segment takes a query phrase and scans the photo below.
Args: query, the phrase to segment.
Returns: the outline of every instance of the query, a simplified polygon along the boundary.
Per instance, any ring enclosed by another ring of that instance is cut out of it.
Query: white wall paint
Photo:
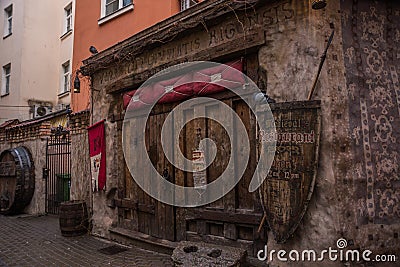
[[[64,9],[68,4],[72,2],[74,16],[74,0],[42,0],[38,1],[32,0],[2,0],[0,3],[0,28],[1,32],[0,45],[0,63],[1,71],[3,66],[11,62],[11,80],[10,95],[0,98],[0,123],[8,119],[16,118],[23,120],[32,118],[32,109],[25,107],[1,107],[5,105],[10,106],[28,106],[28,100],[46,101],[50,103],[53,107],[60,103],[69,104],[70,100],[69,94],[59,97],[61,82],[62,63],[72,59],[73,33],[61,38],[65,32],[64,29]],[[13,4],[13,28],[12,35],[4,39],[2,39],[5,19],[4,9],[11,4]],[[0,84],[4,83],[1,79]]]

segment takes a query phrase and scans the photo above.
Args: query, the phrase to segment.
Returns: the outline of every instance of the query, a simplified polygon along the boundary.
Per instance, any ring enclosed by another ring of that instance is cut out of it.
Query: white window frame
[[[64,9],[64,19],[65,17],[64,24],[64,34],[69,32],[72,31],[73,25],[73,16],[72,3],[69,3]]]
[[[64,62],[61,67],[62,67],[61,76],[61,80],[60,95],[63,94],[70,92],[70,83],[71,77],[70,72],[71,74],[71,67],[69,59],[68,61]]]
[[[194,0],[180,0],[180,11],[183,11],[193,6],[199,2],[200,1]]]
[[[106,14],[106,10],[107,0],[101,0],[101,11],[100,18],[98,21],[98,23],[99,25],[120,15],[131,10],[133,10],[134,6],[134,2],[133,0],[115,0],[113,1],[118,1],[118,9],[108,14]],[[124,2],[126,1],[130,1],[130,2],[124,5]]]
[[[13,6],[12,4],[5,8],[4,11],[4,32],[3,36],[6,37],[12,34],[12,29],[13,11]]]
[[[10,91],[11,77],[11,63],[4,65],[2,69],[2,83],[1,92],[1,96],[4,96],[9,95]]]

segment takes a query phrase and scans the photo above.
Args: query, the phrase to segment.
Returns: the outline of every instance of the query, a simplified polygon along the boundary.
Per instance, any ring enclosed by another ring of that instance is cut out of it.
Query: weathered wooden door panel
[[[217,149],[215,158],[206,171],[207,183],[210,183],[219,177],[227,168],[229,160],[232,156],[234,167],[226,172],[230,175],[235,175],[240,169],[245,168],[245,172],[237,186],[220,199],[207,205],[196,208],[174,208],[159,202],[152,198],[137,186],[127,171],[126,178],[126,197],[132,201],[133,205],[132,212],[125,212],[130,216],[129,220],[125,218],[126,224],[141,232],[159,238],[173,240],[199,240],[227,245],[237,245],[254,252],[261,248],[266,243],[264,230],[259,234],[257,229],[262,217],[262,211],[258,194],[249,192],[248,187],[256,165],[256,133],[254,116],[244,101],[230,98],[223,102],[233,108],[246,128],[250,141],[250,160],[246,162],[245,151],[240,149],[240,145],[247,137],[233,134],[232,141],[222,125],[232,125],[236,128],[232,115],[224,113],[221,119],[221,124],[209,118],[221,112],[220,106],[213,104],[196,105],[189,107],[180,114],[174,114],[173,119],[176,130],[182,121],[188,121],[178,135],[178,141],[171,140],[170,145],[180,150],[187,159],[192,160],[193,156],[193,151],[199,148],[199,140],[209,138],[214,141]],[[160,174],[170,181],[183,186],[194,187],[193,174],[173,167],[165,157],[161,143],[161,130],[168,113],[159,113],[149,118],[146,130],[146,148],[152,163]],[[128,137],[135,143],[134,135],[141,135],[134,128]],[[181,160],[175,151],[174,156],[175,163]],[[151,166],[144,166],[144,175],[151,173],[146,169]],[[231,145],[239,147],[238,151],[233,152]],[[138,155],[138,161],[142,160],[142,155]],[[159,187],[152,190],[160,191]],[[226,193],[223,187],[221,192]],[[211,162],[210,158],[205,160]]]
[[[196,117],[186,125],[180,134],[180,147],[186,158],[191,159],[193,150],[198,147],[198,139],[196,135],[200,132],[202,138],[209,138],[214,140],[218,151],[215,160],[208,168],[206,173],[208,184],[218,178],[227,167],[229,159],[233,157],[235,165],[232,175],[242,168],[246,168],[244,175],[234,189],[229,192],[222,198],[210,204],[197,208],[189,208],[185,210],[184,218],[185,224],[185,233],[180,236],[188,240],[212,242],[227,245],[240,246],[247,249],[251,252],[258,250],[266,242],[264,230],[258,235],[257,229],[262,217],[262,211],[258,194],[249,192],[248,187],[256,165],[255,119],[245,102],[240,100],[235,101],[231,99],[223,101],[234,109],[244,124],[250,139],[250,158],[246,163],[244,151],[240,149],[240,145],[246,136],[233,135],[233,141],[229,138],[228,134],[220,124],[211,119],[199,118],[203,116],[210,117],[221,111],[216,105],[195,107],[187,111],[186,116]],[[183,177],[185,186],[193,186],[193,179],[192,174],[176,170],[177,177]],[[228,114],[223,114],[226,115],[222,122],[226,125],[232,125],[234,119]],[[239,148],[233,152],[231,143]]]
[[[161,133],[164,122],[168,114],[167,113],[163,113],[158,115],[152,116],[153,120],[154,120],[153,124],[149,124],[150,129],[150,138],[151,136],[150,145],[152,141],[154,146],[156,146],[157,156],[157,161],[153,163],[157,170],[159,174],[169,181],[173,183],[175,179],[174,174],[174,167],[168,160],[164,154],[163,150],[163,146],[173,146],[173,136],[167,136],[167,142],[162,145],[161,142]],[[153,198],[151,198],[157,212],[158,216],[158,225],[156,222],[153,229],[156,234],[158,230],[158,237],[165,239],[171,240],[175,240],[175,216],[174,207],[157,201]],[[162,188],[156,188],[156,192],[163,192]],[[171,125],[165,125],[165,127],[171,127]]]
[[[126,214],[123,214],[124,220],[129,221],[120,225],[127,227],[133,227],[133,229],[157,238],[175,241],[175,216],[174,207],[160,202],[153,198],[141,189],[134,181],[129,171],[126,171],[126,190],[125,195],[133,204],[132,209],[126,209]],[[146,149],[152,163],[159,173],[172,182],[174,181],[174,172],[173,167],[166,158],[163,152],[161,142],[161,131],[163,123],[168,113],[163,113],[150,116],[146,123],[145,139]],[[134,143],[137,142],[138,138],[141,134],[139,129],[135,129],[135,127],[130,127],[131,131],[127,131],[129,136],[124,137]],[[141,173],[144,175],[150,175],[152,166],[145,164],[140,164],[142,167]],[[144,161],[145,154],[139,152],[135,158],[140,162]],[[159,192],[163,189],[156,187],[159,185],[151,185],[154,192]],[[134,125],[136,119],[132,119],[130,123]],[[148,186],[148,180],[145,180],[144,186]],[[172,145],[172,140],[170,143],[164,145]],[[143,118],[137,118],[137,120],[143,120]],[[133,149],[130,153],[135,153]]]
[[[125,191],[122,199],[115,204],[117,205],[119,214],[119,222],[120,226],[137,231],[141,231],[148,234],[149,227],[146,227],[147,222],[144,218],[146,214],[140,214],[139,207],[139,203],[144,204],[144,192],[135,182],[127,165],[126,164],[125,173]],[[136,151],[136,147],[139,147],[138,143],[141,139],[141,135],[140,130],[136,127],[134,127],[135,124],[142,125],[145,118],[141,117],[137,117],[125,122],[125,127],[124,138],[130,148],[125,151],[131,155],[127,155],[126,158],[132,158],[132,154],[136,152],[137,159],[141,162],[143,153]]]
[[[227,167],[228,163],[228,159],[230,158],[231,154],[230,140],[229,139],[228,134],[221,124],[212,119],[206,119],[206,128],[201,131],[205,134],[201,137],[212,139],[214,141],[217,149],[216,157],[209,167],[207,169],[207,182],[210,183],[214,181],[219,177],[220,177]],[[212,105],[210,106],[204,106],[205,110],[205,114],[207,118],[212,118],[222,111],[220,111],[219,105]],[[225,203],[224,202],[224,198],[222,198],[209,204],[209,207],[220,209],[224,209]],[[216,231],[222,227],[218,224],[218,225],[210,225],[210,231]],[[206,157],[206,162],[210,162],[212,160]],[[229,116],[229,114],[224,114],[225,116]],[[207,156],[210,153],[206,153]]]
[[[261,212],[260,208],[259,199],[257,194],[252,194],[248,192],[249,185],[256,167],[256,142],[255,138],[256,134],[255,123],[255,118],[244,101],[235,101],[233,104],[233,108],[236,112],[245,126],[250,140],[250,157],[247,164],[244,162],[245,156],[240,149],[235,156],[235,167],[236,171],[244,167],[247,168],[242,178],[238,183],[235,189],[235,209],[254,211],[255,210]],[[235,141],[237,145],[241,144],[246,137],[242,136],[235,136]]]

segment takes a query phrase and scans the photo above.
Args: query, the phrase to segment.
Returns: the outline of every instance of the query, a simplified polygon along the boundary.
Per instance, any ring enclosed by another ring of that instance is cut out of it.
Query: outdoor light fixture
[[[321,9],[325,7],[327,5],[327,1],[325,0],[313,0],[312,4],[312,8],[315,10]]]
[[[79,71],[76,71],[76,75],[74,81],[74,93],[80,93],[80,81],[78,75]]]
[[[272,103],[276,103],[276,101],[268,96],[265,92],[261,92],[256,94],[253,96],[254,99],[257,104],[264,104],[268,103],[268,104]]]

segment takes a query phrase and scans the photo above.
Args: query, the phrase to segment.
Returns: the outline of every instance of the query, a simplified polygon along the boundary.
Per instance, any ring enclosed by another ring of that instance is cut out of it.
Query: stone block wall
[[[71,200],[85,200],[90,213],[92,210],[93,205],[92,202],[92,197],[91,178],[90,167],[89,146],[87,128],[89,125],[89,111],[88,110],[73,114],[72,113],[69,117],[71,132]]]
[[[321,148],[318,173],[314,193],[307,212],[293,237],[284,244],[278,244],[269,236],[268,249],[300,250],[309,249],[320,251],[329,247],[336,249],[336,241],[341,238],[347,239],[348,249],[370,250],[375,254],[400,254],[400,241],[398,237],[400,229],[399,166],[398,147],[400,115],[399,66],[399,45],[400,5],[394,1],[328,1],[327,9],[316,11],[305,6],[301,15],[296,17],[294,24],[284,23],[266,34],[267,45],[261,48],[259,52],[260,66],[267,71],[267,93],[279,102],[305,100],[310,89],[324,48],[331,30],[330,24],[334,23],[335,35],[319,80],[314,98],[322,100],[322,129]],[[279,262],[276,258],[272,266],[290,266],[290,263]],[[337,266],[339,262],[325,261],[324,266]],[[301,1],[292,1],[292,6],[298,10]],[[304,266],[313,265],[308,262]]]
[[[275,27],[266,30],[266,45],[259,50],[259,66],[267,72],[267,93],[278,102],[295,101],[303,101],[307,99],[317,72],[320,58],[323,53],[332,30],[335,29],[335,36],[327,54],[326,60],[316,87],[313,99],[321,99],[322,123],[319,164],[314,192],[307,211],[294,235],[285,244],[277,244],[270,231],[268,238],[268,251],[283,249],[288,252],[293,249],[300,251],[306,249],[312,249],[319,251],[336,246],[336,241],[342,237],[337,219],[340,202],[335,196],[336,192],[335,158],[340,150],[335,148],[338,144],[342,145],[346,143],[347,133],[345,127],[337,127],[346,117],[346,106],[337,101],[346,97],[345,89],[344,68],[341,41],[341,24],[340,5],[339,1],[329,1],[328,6],[322,10],[312,10],[309,1],[291,1],[286,7],[295,10],[293,19],[279,24]],[[271,266],[289,266],[294,263],[287,263],[277,260],[275,256]],[[326,261],[323,266],[335,265],[336,263]]]
[[[101,92],[93,91],[93,106],[95,111],[93,114],[93,123],[105,119],[106,145],[107,165],[107,175],[106,188],[105,192],[94,193],[93,198],[95,212],[94,217],[93,233],[102,236],[108,237],[110,227],[115,226],[118,222],[118,212],[117,208],[109,206],[111,198],[118,197],[119,192],[123,192],[124,188],[125,170],[125,162],[122,150],[122,140],[121,117],[117,122],[113,116],[114,112],[121,111],[117,104],[121,100],[119,95],[111,95]]]
[[[46,166],[46,149],[47,139],[50,134],[51,125],[47,122],[39,122],[24,126],[15,126],[5,129],[0,129],[4,137],[0,142],[0,150],[1,152],[8,149],[23,146],[27,148],[31,154],[35,169],[35,189],[33,197],[29,205],[25,208],[24,212],[33,215],[38,215],[45,214],[45,181],[43,178],[43,170]]]

